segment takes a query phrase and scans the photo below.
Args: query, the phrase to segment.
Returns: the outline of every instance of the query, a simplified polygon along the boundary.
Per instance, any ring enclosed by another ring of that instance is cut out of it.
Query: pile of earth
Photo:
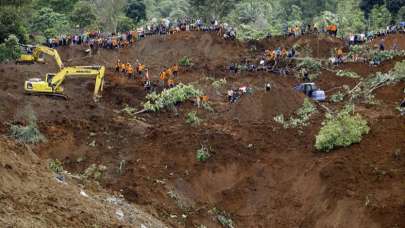
[[[2,227],[95,227],[115,227],[124,226],[139,227],[143,226],[152,227],[166,227],[164,224],[134,205],[128,203],[123,199],[118,196],[111,195],[104,190],[96,182],[79,182],[77,178],[67,173],[63,174],[65,178],[63,180],[57,179],[57,175],[50,172],[45,161],[40,159],[32,150],[29,146],[19,145],[8,139],[0,137],[0,170],[1,174],[0,181],[0,215],[0,223]]]

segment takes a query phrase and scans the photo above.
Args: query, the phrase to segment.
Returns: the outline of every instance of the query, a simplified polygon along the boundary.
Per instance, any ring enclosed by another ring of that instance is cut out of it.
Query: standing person
[[[232,103],[234,98],[234,90],[230,89],[232,90],[229,90],[227,91],[228,99],[229,102]]]
[[[384,51],[385,49],[385,43],[384,45],[385,41],[386,40],[382,39],[379,45],[379,47],[380,51]]]
[[[132,78],[134,74],[134,70],[131,64],[128,63],[127,66],[127,71],[128,79],[131,79]]]
[[[394,41],[392,48],[392,50],[398,51],[396,50],[400,49],[398,47],[398,40],[397,37]]]
[[[139,63],[137,67],[138,74],[141,79],[143,76],[144,71],[145,69],[145,65],[140,63]]]
[[[167,77],[166,74],[165,70],[163,70],[160,74],[160,78],[159,76],[160,82],[162,87],[165,87],[165,82]]]
[[[306,82],[310,82],[309,74],[306,68],[304,68],[302,69],[303,81]]]
[[[120,72],[121,65],[120,60],[121,59],[118,59],[115,67],[116,72]]]
[[[178,75],[179,68],[177,64],[174,64],[172,67],[172,72],[174,77],[177,77]]]

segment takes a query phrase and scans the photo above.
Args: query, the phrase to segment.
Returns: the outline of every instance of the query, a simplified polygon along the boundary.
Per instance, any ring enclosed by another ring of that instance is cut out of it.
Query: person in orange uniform
[[[121,66],[120,59],[118,59],[116,64],[115,67],[116,72],[120,72],[120,71]]]
[[[179,69],[179,66],[176,64],[175,63],[172,67],[173,76],[176,77],[177,77]]]
[[[145,65],[144,64],[140,64],[139,62],[137,69],[138,74],[141,79],[143,76],[144,71],[145,69]]]
[[[171,88],[175,87],[175,80],[172,78],[171,77],[168,81],[168,87]]]
[[[131,64],[128,63],[127,66],[127,71],[126,69],[128,77],[130,79],[131,79],[133,75],[134,71],[134,70]]]
[[[122,62],[121,67],[120,69],[122,73],[124,73],[126,69],[126,64],[123,63]]]
[[[208,102],[209,98],[207,95],[205,95],[201,97],[201,100],[204,102]]]
[[[165,82],[167,78],[166,73],[167,72],[163,71],[160,73],[160,77],[159,77],[161,82],[161,86],[164,87],[165,86]]]
[[[169,68],[165,70],[167,78],[169,78],[173,76],[173,73],[171,68]]]

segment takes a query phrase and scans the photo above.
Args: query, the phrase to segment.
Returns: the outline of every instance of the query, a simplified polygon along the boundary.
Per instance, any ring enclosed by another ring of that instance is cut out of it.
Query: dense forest
[[[200,18],[206,21],[217,19],[231,25],[235,25],[240,38],[258,38],[268,33],[277,34],[283,33],[288,27],[306,24],[314,24],[320,27],[334,22],[339,28],[339,35],[367,31],[374,31],[394,23],[405,20],[405,0],[254,0],[119,0],[3,0],[0,9],[0,41],[3,42],[11,34],[15,34],[21,42],[25,43],[29,41],[33,42],[41,40],[45,37],[57,36],[64,33],[90,31],[94,30],[110,32],[131,30],[138,26],[165,18],[175,19],[187,16],[193,18]]]

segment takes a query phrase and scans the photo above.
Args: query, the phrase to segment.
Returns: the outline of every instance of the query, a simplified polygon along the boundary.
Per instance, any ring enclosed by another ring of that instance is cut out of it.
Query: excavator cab
[[[24,88],[26,93],[31,94],[35,93],[44,94],[62,94],[63,92],[63,88],[62,86],[56,87],[52,85],[52,81],[56,74],[51,73],[47,73],[45,77],[45,81],[39,78],[32,78],[25,82],[25,84]]]

